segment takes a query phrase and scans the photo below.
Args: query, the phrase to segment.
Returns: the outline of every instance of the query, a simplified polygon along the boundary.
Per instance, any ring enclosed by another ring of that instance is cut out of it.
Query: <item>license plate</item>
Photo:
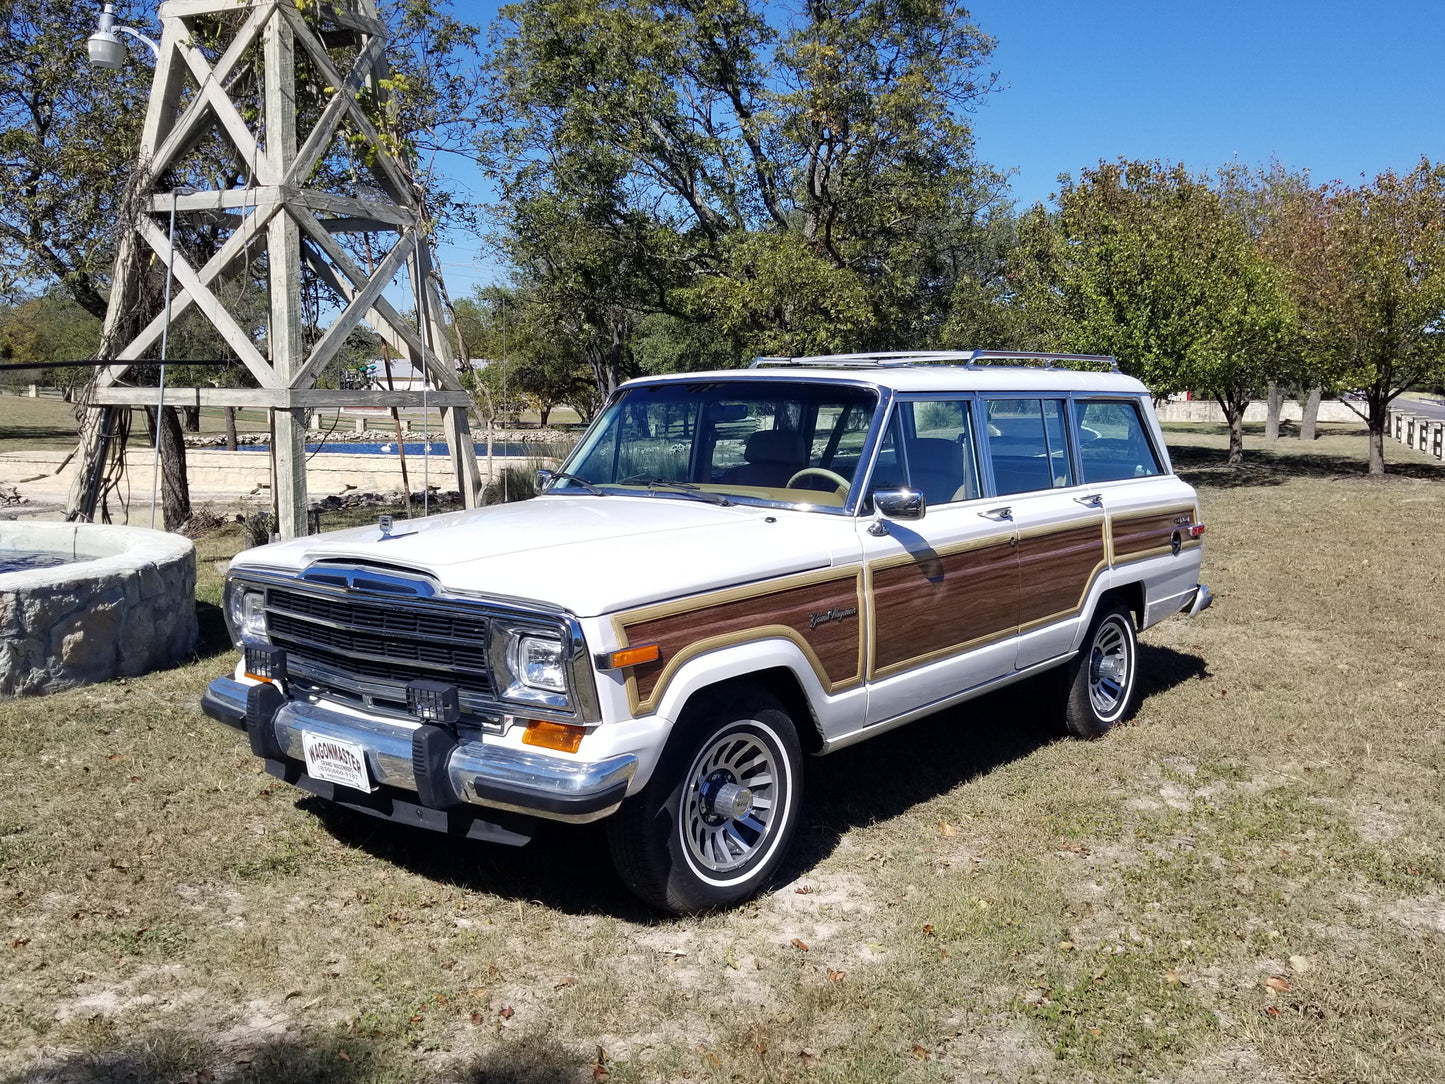
[[[369,793],[375,789],[371,783],[366,763],[364,748],[358,744],[315,733],[302,731],[304,755],[308,774],[315,778]]]

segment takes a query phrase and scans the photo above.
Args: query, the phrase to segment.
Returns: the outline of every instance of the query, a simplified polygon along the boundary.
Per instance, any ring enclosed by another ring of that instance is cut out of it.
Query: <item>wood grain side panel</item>
[[[1097,572],[1105,563],[1105,540],[1103,522],[1098,521],[1083,526],[1021,537],[1019,545],[1020,578],[1021,582],[1019,624],[1023,626],[1078,611],[1088,587]]]
[[[1110,525],[1112,550],[1115,563],[1169,551],[1172,535],[1181,520],[1191,524],[1194,520],[1193,507],[1181,506],[1137,515],[1113,518]],[[1186,545],[1198,545],[1196,541]]]
[[[690,608],[681,608],[671,613],[621,625],[629,644],[658,643],[662,651],[658,662],[633,668],[638,700],[645,706],[659,691],[664,678],[678,661],[712,645],[721,646],[776,634],[781,629],[809,650],[823,670],[818,676],[827,687],[861,681],[860,665],[862,626],[858,571],[842,578],[710,603],[704,598]]]
[[[1013,634],[1017,624],[1019,577],[1015,548],[1009,535],[981,546],[946,555],[920,554],[905,563],[892,561],[873,566],[872,582],[875,634],[873,676],[975,643]]]

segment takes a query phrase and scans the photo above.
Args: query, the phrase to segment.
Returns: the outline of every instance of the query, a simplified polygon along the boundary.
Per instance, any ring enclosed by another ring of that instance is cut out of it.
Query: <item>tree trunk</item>
[[[1229,449],[1227,462],[1231,466],[1240,466],[1243,461],[1243,427],[1245,410],[1248,404],[1248,397],[1217,395],[1216,399],[1224,414],[1229,426]]]
[[[1299,436],[1302,441],[1312,441],[1317,439],[1317,422],[1322,394],[1322,387],[1316,386],[1309,390],[1308,394],[1300,400],[1302,409],[1302,417]]]
[[[236,423],[236,408],[232,407],[224,408],[226,439],[226,446],[228,451],[237,451],[238,439]]]
[[[191,507],[187,480],[184,439],[177,411],[174,407],[165,407],[162,412],[159,443],[161,480],[160,484],[164,530],[177,531],[191,517]],[[147,407],[146,415],[153,447],[155,442],[156,426],[155,410]]]
[[[551,404],[544,403],[541,407],[539,413],[539,428],[543,429],[547,428],[549,419],[550,413],[553,408]]]
[[[1275,441],[1279,439],[1280,431],[1280,417],[1285,396],[1284,390],[1278,383],[1271,381],[1268,386],[1267,403],[1267,412],[1265,430],[1265,439],[1269,441]]]
[[[186,432],[193,433],[200,433],[200,410],[198,406],[188,406],[183,408],[185,418],[184,427]]]
[[[1368,422],[1369,437],[1368,446],[1368,472],[1370,476],[1384,476],[1386,472],[1383,452],[1384,440],[1389,420],[1389,400],[1372,394],[1368,400],[1369,413]]]

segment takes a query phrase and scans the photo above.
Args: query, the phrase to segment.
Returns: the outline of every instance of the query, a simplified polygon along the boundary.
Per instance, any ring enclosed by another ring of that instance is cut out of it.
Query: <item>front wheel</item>
[[[1101,609],[1095,617],[1079,653],[1066,667],[1065,723],[1074,736],[1090,738],[1102,735],[1118,722],[1126,718],[1132,709],[1137,687],[1137,642],[1132,614],[1125,606],[1114,603]]]
[[[637,896],[661,909],[682,915],[741,902],[766,885],[783,859],[796,826],[801,800],[801,754],[795,727],[779,701],[761,691],[748,691],[684,718],[647,786],[608,821],[611,852],[620,876]]]

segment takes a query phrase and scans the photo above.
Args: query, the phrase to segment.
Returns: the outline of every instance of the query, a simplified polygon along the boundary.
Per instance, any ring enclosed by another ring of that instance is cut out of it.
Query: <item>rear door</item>
[[[980,401],[986,421],[986,462],[995,492],[995,506],[1005,508],[1016,532],[1020,585],[1015,666],[1021,670],[1067,653],[1072,649],[1091,586],[1107,567],[1106,518],[1097,498],[1081,487],[1068,433],[1068,404],[1064,396],[989,396]]]
[[[998,513],[998,501],[985,497],[970,395],[930,397],[906,396],[897,400],[868,485],[868,493],[906,487],[924,492],[926,514],[919,520],[877,520],[868,505],[858,520],[871,616],[868,652],[868,723],[887,720],[1013,671],[1019,596],[1019,577],[1014,524]]]

